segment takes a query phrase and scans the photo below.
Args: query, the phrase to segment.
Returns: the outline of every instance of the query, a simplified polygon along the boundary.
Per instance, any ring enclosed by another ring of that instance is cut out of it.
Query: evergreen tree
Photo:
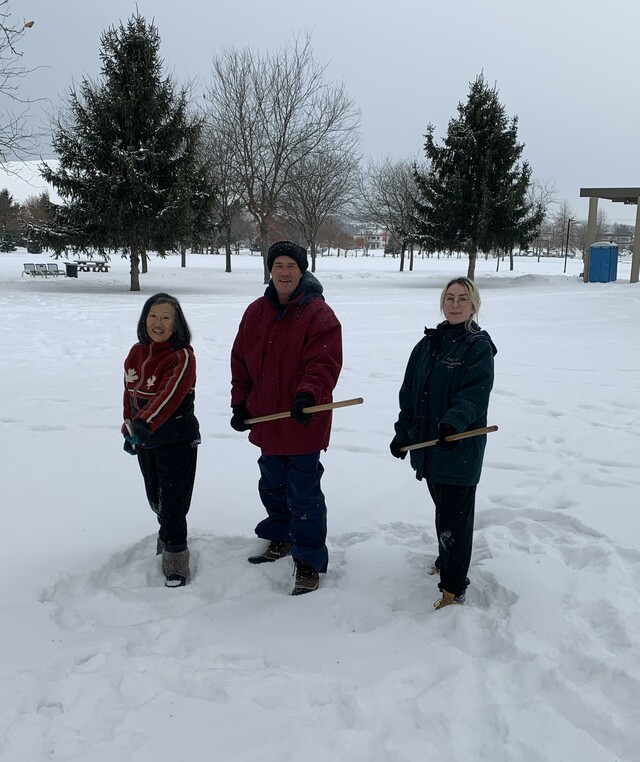
[[[428,250],[456,250],[465,252],[469,255],[468,277],[474,278],[477,251],[489,252],[494,249],[505,251],[516,245],[524,246],[535,237],[544,213],[529,201],[527,193],[532,172],[527,162],[519,163],[524,147],[517,142],[517,117],[508,120],[504,106],[499,101],[497,89],[489,87],[481,74],[471,85],[467,103],[458,105],[458,118],[451,119],[442,145],[437,145],[433,136],[434,126],[429,124],[425,138],[425,154],[430,163],[427,171],[414,170],[419,195],[416,220],[419,236],[424,248]]]
[[[2,233],[0,240],[0,252],[5,253],[16,251],[16,247],[13,236],[10,230],[4,229]]]
[[[33,234],[31,234],[26,246],[27,252],[33,254],[38,254],[42,253],[43,249],[41,244]]]
[[[79,89],[70,91],[67,117],[58,118],[53,144],[61,162],[56,170],[41,164],[41,175],[55,187],[66,204],[56,207],[55,222],[47,237],[48,242],[57,252],[65,245],[81,250],[91,247],[128,253],[131,261],[131,291],[139,291],[139,264],[153,248],[161,254],[195,243],[203,237],[209,215],[210,197],[206,183],[205,170],[199,157],[200,123],[189,115],[186,88],[177,90],[171,79],[162,77],[162,62],[159,56],[160,39],[157,29],[136,13],[127,23],[108,29],[101,37],[101,79],[96,83],[83,79]]]

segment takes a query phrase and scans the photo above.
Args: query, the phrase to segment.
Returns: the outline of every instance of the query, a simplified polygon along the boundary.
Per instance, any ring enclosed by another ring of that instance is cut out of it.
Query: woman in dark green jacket
[[[433,439],[439,439],[438,446],[411,450],[411,463],[418,479],[425,479],[435,507],[439,554],[429,573],[439,573],[442,596],[434,605],[436,609],[454,603],[463,603],[468,582],[467,575],[471,557],[476,487],[479,481],[487,435],[446,443],[445,436],[487,426],[487,410],[494,377],[493,358],[497,351],[487,332],[480,330],[474,319],[480,309],[480,295],[474,282],[462,277],[451,280],[441,293],[440,308],[446,320],[433,329],[425,329],[425,335],[411,353],[399,395],[400,411],[395,427],[396,434],[390,445],[392,455],[403,460],[407,453],[401,447]]]

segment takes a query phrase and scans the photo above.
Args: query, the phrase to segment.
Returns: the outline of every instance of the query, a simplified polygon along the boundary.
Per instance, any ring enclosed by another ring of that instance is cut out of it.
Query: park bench
[[[57,277],[61,275],[65,275],[65,271],[59,268],[58,263],[24,263],[21,275],[29,275],[35,278],[40,277]]]

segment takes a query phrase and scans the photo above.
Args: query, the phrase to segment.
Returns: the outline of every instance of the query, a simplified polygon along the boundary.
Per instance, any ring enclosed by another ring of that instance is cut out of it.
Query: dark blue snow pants
[[[306,562],[319,572],[326,573],[328,562],[328,551],[326,545],[327,523],[327,513],[325,500],[320,484],[324,469],[320,462],[320,452],[301,455],[281,456],[270,456],[263,453],[258,461],[261,476],[258,485],[260,498],[269,516],[256,526],[255,531],[258,537],[271,541],[292,541],[292,557]]]

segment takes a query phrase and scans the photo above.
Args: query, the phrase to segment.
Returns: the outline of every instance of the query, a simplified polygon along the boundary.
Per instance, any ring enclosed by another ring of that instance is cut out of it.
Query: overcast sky
[[[640,2],[634,0],[459,0],[452,3],[433,0],[235,0],[208,2],[202,0],[114,0],[102,4],[91,0],[9,0],[14,17],[36,21],[21,42],[25,67],[44,67],[32,73],[24,84],[32,97],[50,98],[55,109],[73,82],[99,74],[99,43],[101,31],[127,18],[137,9],[157,26],[162,42],[161,51],[167,70],[179,81],[208,80],[212,55],[223,46],[248,47],[265,51],[288,44],[299,34],[311,33],[315,59],[328,65],[328,76],[343,82],[362,115],[362,145],[364,154],[376,160],[421,156],[426,125],[433,122],[437,138],[443,136],[459,101],[466,100],[470,83],[482,70],[488,82],[497,86],[508,116],[519,116],[519,135],[536,179],[555,183],[559,200],[566,200],[580,219],[587,216],[588,200],[579,198],[579,187],[640,186],[637,139],[640,134],[640,101],[637,96],[640,49]],[[635,207],[600,202],[611,220],[635,221]]]

